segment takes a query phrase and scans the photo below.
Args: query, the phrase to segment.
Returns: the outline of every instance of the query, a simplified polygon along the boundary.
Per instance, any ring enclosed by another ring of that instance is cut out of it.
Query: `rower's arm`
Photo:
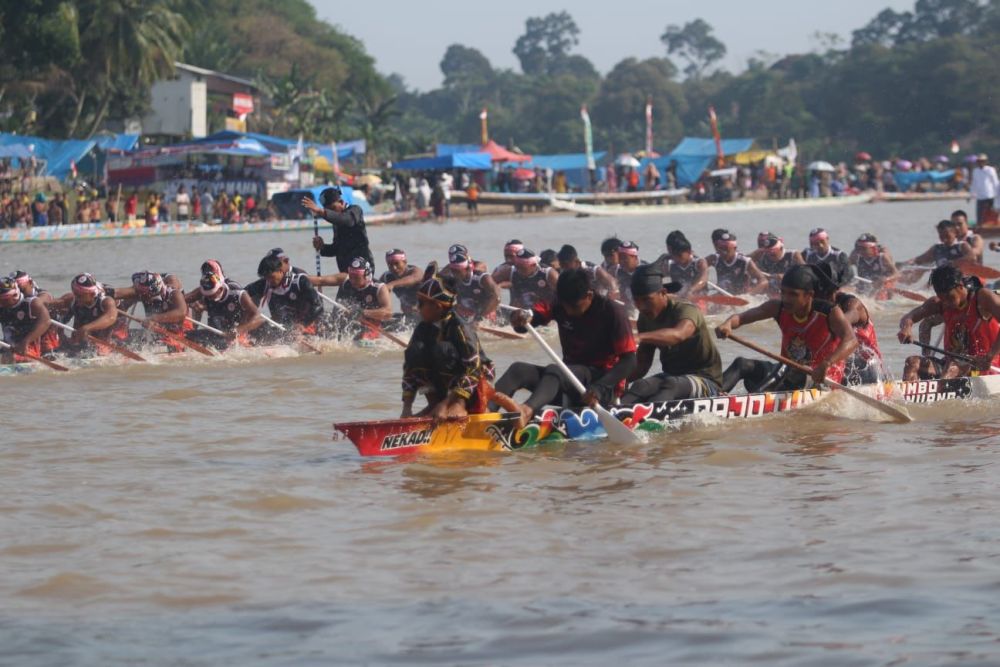
[[[682,319],[676,327],[665,328],[637,334],[636,339],[638,343],[651,345],[657,347],[671,347],[691,338],[696,334],[697,329],[693,321],[689,319]]]
[[[172,293],[170,298],[171,304],[171,308],[165,312],[151,315],[147,317],[147,320],[161,324],[179,324],[183,322],[188,312],[188,307],[184,299],[184,295],[179,289]]]
[[[805,261],[801,251],[795,250],[792,254],[793,261],[793,265],[804,265]]]
[[[967,238],[966,241],[971,247],[977,262],[982,263],[982,259],[985,248],[983,237],[977,234],[973,234],[971,238]]]
[[[308,276],[309,282],[315,287],[322,287],[326,286],[333,287],[339,286],[348,280],[348,273],[337,273],[320,276]]]
[[[65,294],[57,299],[54,299],[45,304],[51,314],[53,312],[63,313],[68,311],[74,299],[74,295],[70,292]]]
[[[968,243],[964,241],[960,243],[961,255],[959,259],[971,262],[976,262],[976,257],[975,253],[972,248]]]
[[[859,346],[853,328],[840,308],[836,306],[830,309],[829,318],[829,327],[832,334],[841,340],[831,355],[819,365],[829,367],[847,359]]]
[[[981,315],[989,314],[994,319],[1000,320],[1000,296],[991,290],[983,288],[976,291],[977,305]],[[1000,353],[1000,335],[992,344],[990,351],[985,355],[988,359],[992,359]]]
[[[557,288],[557,285],[559,273],[556,269],[552,269],[547,272],[547,282],[552,291],[555,292]]]
[[[912,325],[934,315],[941,313],[941,303],[937,296],[929,298],[922,304],[914,308],[901,318],[899,322],[899,331],[897,335],[898,340],[902,343],[906,343],[912,341]]]
[[[603,402],[612,398],[615,387],[621,382],[626,379],[635,371],[637,363],[637,354],[633,350],[620,355],[618,361],[598,380],[592,383],[588,390],[596,390],[597,395]]]
[[[768,291],[770,284],[768,278],[756,265],[753,261],[748,259],[747,267],[747,271],[750,276],[753,283],[748,291],[752,294],[759,294]]]
[[[482,276],[480,283],[487,293],[487,300],[479,315],[485,316],[496,311],[499,306],[501,294],[499,287],[489,274]]]
[[[196,288],[184,294],[184,299],[186,303],[190,306],[200,301],[201,301],[202,296],[200,288]]]
[[[117,321],[118,311],[113,298],[105,297],[102,302],[101,307],[101,315],[94,320],[86,324],[78,325],[74,322],[75,327],[79,332],[92,334],[103,331],[115,325]]]
[[[504,288],[509,287],[511,282],[513,270],[513,266],[499,265],[493,272],[491,276],[498,285],[499,287]]]
[[[32,316],[35,320],[35,325],[25,338],[15,346],[15,350],[19,352],[23,352],[33,343],[37,341],[44,335],[51,325],[51,318],[45,305],[40,301],[36,299],[29,304],[30,311]]]
[[[893,281],[897,279],[900,273],[894,261],[892,256],[888,250],[882,250],[882,265],[885,271],[887,272],[882,279],[883,282]]]
[[[697,267],[698,272],[694,281],[688,289],[687,292],[688,295],[701,293],[706,289],[709,277],[709,266],[707,261],[703,258],[698,260]]]
[[[595,271],[595,278],[597,282],[602,284],[607,291],[608,298],[613,300],[619,298],[617,282],[613,278],[610,273],[606,271],[603,267],[598,266]]]
[[[422,273],[419,268],[414,266],[398,279],[385,284],[391,292],[399,288],[411,287],[420,284],[422,280]]]
[[[934,261],[934,248],[933,246],[923,253],[915,257],[906,264],[923,265]]]
[[[256,329],[265,323],[265,320],[262,318],[258,308],[249,294],[245,290],[240,297],[240,305],[243,311],[244,316],[243,321],[236,329],[237,335],[247,333]]]
[[[377,294],[377,308],[362,310],[363,317],[381,322],[392,318],[391,299],[390,292],[386,285],[384,284],[379,287]]]
[[[653,344],[642,342],[642,336],[641,334],[636,338],[639,343],[636,355],[637,361],[636,367],[630,374],[628,378],[628,382],[633,382],[644,377],[649,371],[652,365],[655,355],[656,348]]]
[[[121,300],[131,300],[133,301],[137,299],[137,290],[132,286],[128,287],[106,287],[104,292],[113,298]]]
[[[742,326],[763,320],[776,318],[780,311],[781,303],[780,299],[771,299],[761,305],[731,316],[718,327],[716,329],[717,336],[721,338],[727,338],[732,331]]]

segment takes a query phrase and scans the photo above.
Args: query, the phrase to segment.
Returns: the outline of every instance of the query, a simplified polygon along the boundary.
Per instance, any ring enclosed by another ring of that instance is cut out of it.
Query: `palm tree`
[[[175,61],[183,51],[184,40],[189,31],[189,26],[183,15],[177,11],[177,0],[80,0],[80,24],[81,50],[86,60],[86,69],[81,73],[99,97],[100,103],[89,128],[88,137],[95,133],[105,118],[114,93],[115,86],[145,88],[158,79],[173,75]]]
[[[367,144],[366,161],[368,167],[375,167],[378,159],[377,150],[383,139],[388,139],[392,119],[401,114],[395,107],[399,96],[376,90],[372,87],[367,87],[359,93],[348,93],[354,102],[359,119],[361,132]]]

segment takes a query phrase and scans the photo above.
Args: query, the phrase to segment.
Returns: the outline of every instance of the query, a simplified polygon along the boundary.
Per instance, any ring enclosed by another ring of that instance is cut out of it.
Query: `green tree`
[[[666,46],[669,55],[678,55],[688,63],[684,70],[688,78],[698,79],[702,78],[707,68],[724,57],[727,51],[725,45],[712,34],[713,28],[706,22],[700,18],[681,26],[669,25],[661,36],[661,42]]]
[[[640,61],[634,58],[627,58],[614,66],[602,83],[595,101],[591,106],[591,113],[599,143],[606,146],[611,145],[617,150],[637,150],[645,145],[645,108],[647,100],[651,100],[654,108],[655,143],[663,149],[672,144],[683,134],[682,116],[687,112],[687,103],[681,85],[673,80],[676,75],[676,67],[666,58],[652,58]]]
[[[556,13],[551,13],[543,17],[534,17],[526,19],[525,32],[516,42],[512,52],[518,57],[523,73],[530,75],[539,75],[553,72],[554,66],[568,56],[570,50],[579,43],[579,29],[569,12],[563,11]]]
[[[453,88],[463,86],[482,86],[489,85],[494,73],[489,60],[478,50],[457,44],[452,44],[447,49],[440,64],[440,69],[444,76],[444,88]]]

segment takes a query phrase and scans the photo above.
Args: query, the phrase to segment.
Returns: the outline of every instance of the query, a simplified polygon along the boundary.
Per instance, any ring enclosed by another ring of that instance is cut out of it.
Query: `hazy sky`
[[[480,49],[496,68],[520,69],[511,48],[524,31],[525,19],[567,9],[580,29],[580,42],[575,51],[591,60],[602,74],[629,55],[641,58],[667,55],[659,38],[668,24],[680,25],[699,17],[707,21],[729,51],[723,66],[732,71],[741,71],[758,50],[781,54],[809,52],[818,46],[812,36],[816,31],[838,33],[848,45],[851,31],[864,25],[883,9],[912,10],[915,0],[744,0],[723,0],[701,3],[673,0],[629,0],[614,2],[551,0],[460,1],[448,0],[381,0],[377,2],[347,3],[331,0],[311,0],[320,17],[362,40],[383,74],[401,73],[410,87],[425,90],[439,87],[442,77],[438,66],[447,47],[454,42]]]

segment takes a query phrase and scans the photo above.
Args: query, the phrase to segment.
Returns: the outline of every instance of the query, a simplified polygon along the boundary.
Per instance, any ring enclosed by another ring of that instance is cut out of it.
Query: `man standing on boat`
[[[941,316],[945,325],[943,346],[949,352],[976,358],[974,364],[964,363],[952,358],[930,363],[922,369],[927,357],[913,356],[906,359],[903,380],[910,381],[925,378],[954,378],[976,371],[982,374],[994,374],[990,366],[1000,366],[1000,297],[991,290],[983,288],[977,277],[964,277],[958,269],[945,265],[932,271],[930,278],[935,295],[902,317],[898,337],[901,343],[912,342],[912,325],[930,317]]]
[[[553,321],[557,323],[564,361],[588,391],[580,396],[565,379],[556,365],[540,366],[522,362],[514,362],[497,383],[496,388],[502,395],[511,396],[520,389],[528,389],[532,394],[518,408],[522,416],[522,427],[545,405],[587,406],[596,401],[608,406],[636,366],[636,345],[623,307],[595,293],[586,271],[582,269],[568,269],[559,276],[556,292],[557,298],[553,303],[537,302],[531,311],[517,311],[510,317],[515,330],[525,331],[526,322],[536,327]]]
[[[317,236],[313,238],[313,246],[323,257],[335,257],[339,272],[346,273],[352,260],[357,257],[363,257],[374,267],[374,260],[370,250],[362,208],[355,204],[349,205],[345,202],[339,187],[329,187],[321,192],[321,207],[308,197],[301,199],[301,205],[315,216],[319,216],[332,224],[334,229],[334,236],[332,244],[326,244],[321,237]]]
[[[418,392],[426,389],[428,406],[416,416],[431,416],[436,420],[459,417],[484,412],[492,394],[490,382],[494,376],[494,366],[482,349],[474,329],[453,311],[457,295],[454,277],[434,274],[432,268],[425,273],[424,279],[417,292],[421,321],[414,330],[404,355],[402,387],[402,418],[414,416],[413,403]]]
[[[664,275],[654,264],[639,267],[633,275],[631,289],[635,305],[639,313],[637,325],[637,367],[630,375],[631,382],[621,400],[623,405],[715,396],[721,392],[722,374],[720,355],[702,313],[693,305],[676,299],[670,295],[677,292],[684,286],[677,282],[664,283]],[[658,349],[662,372],[646,377]]]
[[[839,307],[815,297],[819,283],[813,267],[798,264],[784,274],[781,285],[781,296],[729,318],[715,330],[719,338],[727,338],[735,329],[754,322],[770,319],[776,320],[782,334],[781,355],[813,368],[811,379],[818,384],[828,377],[836,382],[842,380],[845,362],[858,346],[857,340],[850,324]],[[804,374],[776,363],[737,357],[723,375],[723,390],[729,391],[742,380],[748,391],[801,389],[805,387],[808,379]]]
[[[996,222],[996,213],[994,209],[994,201],[1000,194],[1000,179],[995,168],[988,164],[988,156],[984,153],[977,155],[977,165],[972,171],[970,191],[970,196],[976,200],[976,207],[977,225],[992,224]]]

